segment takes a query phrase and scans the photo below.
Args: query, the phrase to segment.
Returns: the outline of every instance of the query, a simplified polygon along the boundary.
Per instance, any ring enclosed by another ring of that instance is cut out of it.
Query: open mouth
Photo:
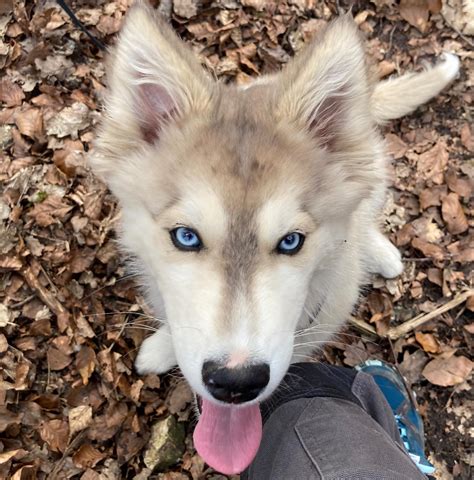
[[[201,414],[193,435],[195,448],[208,465],[220,472],[227,475],[240,473],[248,467],[257,453],[262,437],[262,420],[259,403],[243,404],[222,404],[198,397],[198,407]]]
[[[257,400],[269,383],[270,375],[269,364],[262,363],[228,368],[225,364],[213,361],[206,361],[203,366],[202,379],[207,391],[211,395],[207,398],[198,397],[198,406],[201,414],[194,432],[194,441],[196,449],[203,459],[213,468],[224,474],[234,474],[239,473],[249,466],[257,453],[262,437],[262,418]]]

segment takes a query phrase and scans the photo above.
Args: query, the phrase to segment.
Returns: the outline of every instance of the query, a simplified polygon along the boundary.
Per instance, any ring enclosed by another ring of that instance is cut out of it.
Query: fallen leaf
[[[15,122],[21,134],[29,137],[35,139],[40,139],[43,134],[43,118],[42,111],[38,108],[31,108],[18,112],[15,116]]]
[[[7,79],[3,79],[0,83],[0,102],[4,103],[4,107],[11,107],[20,106],[25,97],[24,93],[20,86]]]
[[[437,358],[428,363],[423,370],[422,374],[430,383],[444,387],[457,385],[465,381],[471,373],[473,366],[473,362],[464,356],[452,356],[446,359],[442,358]]]
[[[264,0],[241,0],[242,5],[245,6],[252,7],[259,11],[265,10],[264,9],[267,4],[273,3],[272,1]]]
[[[438,243],[442,239],[444,235],[434,220],[432,216],[424,216],[414,220],[411,224],[414,229],[415,236],[424,241],[431,243]]]
[[[28,452],[22,449],[14,449],[16,450],[5,451],[0,453],[0,465],[1,465],[5,463],[14,458],[19,459],[20,459],[25,456]]]
[[[426,257],[432,258],[440,261],[444,259],[445,254],[443,248],[438,245],[433,244],[422,240],[418,238],[414,238],[411,242],[412,246],[416,249],[421,251]]]
[[[198,10],[198,5],[196,0],[173,0],[173,9],[176,14],[181,17],[189,19],[193,17],[197,14]]]
[[[35,205],[32,210],[29,211],[27,215],[34,220],[36,224],[43,227],[47,227],[64,219],[69,212],[71,211],[72,207],[64,202],[63,199],[57,196],[48,196],[45,200]]]
[[[193,401],[194,396],[189,386],[186,381],[180,381],[176,386],[167,399],[167,403],[170,413],[174,414],[178,413],[184,409],[186,405]]]
[[[83,346],[76,356],[76,360],[75,364],[82,378],[84,385],[87,385],[90,377],[95,368],[96,355],[94,351],[91,347],[87,346]]]
[[[417,28],[422,32],[426,32],[429,16],[428,0],[400,0],[400,16],[413,26]]]
[[[448,163],[449,155],[447,150],[447,146],[444,140],[440,140],[435,146],[426,152],[418,156],[417,163],[417,171],[421,178],[432,180],[434,183],[439,185],[443,183],[444,177],[444,171]]]
[[[421,350],[417,350],[411,354],[406,350],[403,355],[403,359],[399,366],[400,371],[404,377],[407,381],[408,385],[412,385],[418,382],[421,376],[422,371],[428,361],[428,358],[425,353]]]
[[[427,272],[428,279],[430,282],[442,287],[443,283],[443,277],[442,272],[440,269],[436,268],[429,268]]]
[[[459,196],[455,193],[450,193],[443,199],[442,204],[442,215],[445,222],[450,233],[455,234],[459,234],[465,232],[468,228],[468,222],[459,199]]]
[[[463,176],[458,175],[455,170],[451,169],[446,172],[445,176],[447,184],[450,190],[456,193],[461,197],[469,198],[472,196],[474,184],[474,179]]]
[[[35,480],[38,478],[36,474],[37,472],[37,466],[35,465],[25,465],[17,470],[13,475],[10,480]]]
[[[79,131],[84,129],[88,126],[90,121],[89,116],[89,110],[87,106],[80,102],[75,102],[72,106],[64,108],[63,110],[46,121],[46,133],[49,135],[56,135],[59,139],[70,135],[72,139],[77,139]]]
[[[415,337],[418,343],[422,346],[423,350],[429,353],[437,353],[440,349],[439,344],[433,334],[428,333],[416,332]]]
[[[76,407],[69,410],[68,418],[69,422],[69,428],[70,436],[73,437],[76,433],[81,431],[88,427],[91,423],[92,419],[92,407],[88,405],[82,405],[77,407]]]
[[[48,365],[50,369],[54,371],[58,371],[63,369],[67,367],[72,361],[71,356],[63,352],[52,346],[48,347],[47,355]]]
[[[426,210],[428,207],[435,206],[440,206],[442,200],[447,194],[447,188],[444,184],[442,185],[437,185],[430,188],[427,188],[421,191],[419,196],[420,206],[422,210]]]
[[[472,5],[472,0],[444,0],[442,6],[442,15],[446,22],[454,28],[454,30],[459,31],[466,35],[474,35],[474,9]]]
[[[57,452],[64,452],[68,444],[69,431],[68,424],[65,420],[58,419],[54,419],[43,423],[39,431],[41,437],[48,445],[51,450]]]
[[[92,468],[105,457],[105,454],[101,452],[89,444],[83,444],[73,456],[73,461],[75,465],[81,468]]]
[[[385,140],[386,144],[387,152],[392,155],[395,160],[402,158],[405,154],[407,152],[408,148],[407,144],[398,136],[391,133],[385,134]]]
[[[357,365],[362,363],[370,358],[370,354],[367,350],[365,344],[360,340],[358,340],[344,347],[344,364],[353,367]]]

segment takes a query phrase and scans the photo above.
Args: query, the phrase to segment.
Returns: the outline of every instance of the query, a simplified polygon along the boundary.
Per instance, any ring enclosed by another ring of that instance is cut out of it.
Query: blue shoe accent
[[[372,376],[382,392],[393,412],[400,434],[401,439],[409,455],[422,473],[429,475],[434,473],[435,468],[427,459],[424,452],[424,430],[421,417],[417,409],[417,405],[414,396],[407,387],[402,376],[396,368],[390,364],[379,360],[369,360],[355,367],[355,368]]]

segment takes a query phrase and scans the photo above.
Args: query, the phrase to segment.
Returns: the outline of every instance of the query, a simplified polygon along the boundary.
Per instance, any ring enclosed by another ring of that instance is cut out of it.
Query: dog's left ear
[[[346,15],[331,24],[298,56],[286,68],[281,75],[277,87],[277,115],[284,120],[290,120],[309,132],[320,145],[335,153],[347,147],[347,142],[353,139],[360,142],[360,133],[367,134],[367,128],[371,129],[369,110],[369,93],[364,51],[359,34],[352,18]]]
[[[166,23],[146,2],[138,1],[128,12],[115,49],[112,53],[107,71],[109,87],[106,102],[106,116],[99,132],[97,146],[104,158],[121,160],[135,149],[158,142],[164,130],[170,123],[180,121],[184,116],[204,111],[209,106],[213,83],[206,74],[195,56]],[[95,162],[96,169],[106,174],[107,164],[103,162],[99,165]]]

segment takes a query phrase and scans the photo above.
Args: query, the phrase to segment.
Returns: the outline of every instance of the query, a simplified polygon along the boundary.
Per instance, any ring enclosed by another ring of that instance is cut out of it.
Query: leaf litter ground
[[[91,147],[105,89],[104,56],[53,1],[8,0],[0,4],[0,143],[1,147],[0,258],[0,478],[161,479],[224,479],[205,466],[192,447],[191,432],[195,422],[191,394],[177,371],[165,376],[136,376],[132,361],[142,340],[149,332],[151,315],[115,247],[113,228],[120,213],[112,195],[87,169],[87,154]],[[404,254],[406,270],[400,278],[388,281],[376,277],[365,291],[350,326],[317,355],[332,364],[352,366],[368,358],[381,358],[397,363],[416,392],[426,425],[427,447],[438,468],[438,478],[469,478],[469,426],[474,405],[470,388],[474,299],[461,293],[472,287],[472,266],[474,259],[473,215],[474,137],[472,128],[473,44],[470,0],[401,0],[400,5],[389,0],[357,1],[351,11],[368,40],[367,47],[380,77],[421,67],[444,51],[454,51],[463,62],[460,77],[447,91],[409,117],[385,126],[384,132],[391,155],[393,185],[385,209],[385,229]],[[211,70],[224,81],[247,82],[251,77],[278,69],[337,13],[336,2],[235,0],[206,1],[170,0],[155,4]],[[89,31],[110,46],[131,1],[78,1],[68,2]],[[415,328],[405,322],[445,305],[445,311]]]

